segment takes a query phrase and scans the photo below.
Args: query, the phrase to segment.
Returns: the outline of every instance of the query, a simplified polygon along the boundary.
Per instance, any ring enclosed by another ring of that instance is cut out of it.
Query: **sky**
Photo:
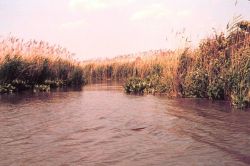
[[[235,4],[236,0],[0,0],[0,39],[10,35],[28,40],[33,39],[47,41],[53,44],[58,44],[67,48],[70,52],[75,53],[75,58],[82,60],[111,57],[150,50],[167,49],[173,49],[183,46],[183,36],[188,37],[188,41],[191,40],[190,44],[194,46],[203,38],[212,34],[215,30],[218,32],[225,30],[227,23],[235,17],[241,15],[242,19],[250,20],[250,1],[246,0],[238,0],[237,6]]]

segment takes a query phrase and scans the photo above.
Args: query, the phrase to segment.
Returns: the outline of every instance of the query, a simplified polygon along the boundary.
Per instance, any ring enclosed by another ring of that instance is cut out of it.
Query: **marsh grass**
[[[227,34],[220,33],[201,41],[198,48],[194,49],[187,48],[174,51],[162,50],[151,52],[142,53],[137,55],[129,56],[121,56],[116,58],[99,61],[89,61],[83,63],[84,73],[89,82],[104,80],[121,80],[125,81],[124,89],[128,93],[138,94],[148,93],[155,94],[159,93],[179,97],[184,97],[207,98],[213,100],[230,100],[233,106],[240,108],[244,108],[249,107],[250,99],[250,25],[249,21],[241,21],[233,24],[228,30]]]
[[[203,40],[196,49],[186,48],[173,51],[167,50],[162,50],[145,52],[133,55],[120,56],[112,59],[87,61],[81,63],[73,60],[70,53],[64,48],[44,42],[30,41],[26,42],[22,40],[12,37],[7,38],[0,42],[0,93],[6,93],[30,89],[34,89],[34,91],[47,91],[53,88],[67,86],[80,86],[87,82],[90,83],[98,81],[112,80],[125,82],[124,88],[127,93],[140,94],[146,93],[157,94],[165,94],[172,97],[184,97],[207,98],[213,100],[230,100],[233,106],[240,108],[245,108],[250,106],[250,25],[249,21],[240,21],[232,24],[226,33],[217,33],[213,36]]]
[[[0,42],[0,93],[5,93],[24,90],[29,89],[33,89],[36,91],[47,91],[51,88],[66,86],[80,86],[85,83],[83,76],[83,70],[79,63],[75,61],[71,58],[71,54],[64,48],[57,46],[51,46],[47,43],[43,42],[31,41],[26,42],[20,39],[12,37],[9,37]]]
[[[175,52],[167,50],[159,50],[157,51],[153,51],[141,53],[134,55],[128,55],[117,57],[113,59],[100,60],[86,61],[82,63],[82,64],[86,78],[89,82],[92,82],[106,80],[119,80],[123,81],[131,77],[139,77],[144,78],[156,71],[154,70],[157,65],[161,72],[162,75],[166,75],[170,74],[174,71],[177,66],[178,62],[178,55],[177,51]]]

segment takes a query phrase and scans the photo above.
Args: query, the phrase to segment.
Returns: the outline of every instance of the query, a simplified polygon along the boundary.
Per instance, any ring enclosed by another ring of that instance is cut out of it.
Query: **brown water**
[[[231,111],[227,103],[219,102],[214,103],[204,100],[197,100],[185,99],[171,100],[164,97],[147,95],[143,96],[125,95],[120,86],[109,86],[97,84],[84,87],[83,91],[76,91],[41,93],[35,94],[27,93],[15,95],[5,95],[0,97],[0,165],[6,166],[13,165],[32,165],[36,166],[43,165],[49,166],[64,165],[98,165],[102,166],[119,165],[135,166],[140,165],[230,165],[250,165],[250,112],[236,111]]]

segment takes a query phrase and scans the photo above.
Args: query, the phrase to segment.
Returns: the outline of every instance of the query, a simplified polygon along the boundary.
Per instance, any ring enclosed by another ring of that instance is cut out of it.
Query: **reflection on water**
[[[0,165],[98,165],[233,165],[250,165],[250,112],[232,111],[226,102],[213,102],[204,100],[186,99],[171,100],[164,97],[147,95],[143,96],[124,95],[121,86],[97,84],[84,87],[82,91],[72,90],[33,94],[29,93],[6,95],[0,96]]]

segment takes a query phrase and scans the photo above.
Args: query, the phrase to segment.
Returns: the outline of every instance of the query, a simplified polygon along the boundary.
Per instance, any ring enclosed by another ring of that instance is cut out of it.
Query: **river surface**
[[[30,166],[55,166],[60,165],[107,166],[116,165],[120,166],[183,165],[206,165],[210,166],[218,165],[239,166],[250,165],[250,111],[231,111],[227,102],[213,102],[205,100],[185,99],[171,99],[161,96],[143,95],[145,96],[126,95],[123,91],[121,86],[100,84],[85,86],[82,91],[69,90],[46,93],[26,93],[0,96],[0,166]]]

